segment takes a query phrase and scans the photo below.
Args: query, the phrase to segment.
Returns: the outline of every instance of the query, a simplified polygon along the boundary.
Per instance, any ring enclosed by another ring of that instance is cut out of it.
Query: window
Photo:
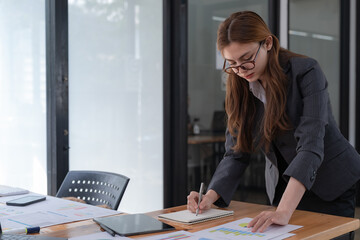
[[[47,194],[46,145],[46,98],[45,45],[45,0],[39,0],[28,1],[23,0],[15,1],[0,1],[0,117],[0,150],[1,154],[0,163],[0,184],[22,187],[38,193]]]
[[[130,177],[130,182],[118,209],[129,213],[144,212],[163,208],[163,137],[162,58],[162,0],[96,1],[97,2],[70,0],[69,5],[69,137],[70,147],[69,158],[70,170],[98,170],[119,173]]]
[[[218,163],[222,159],[224,151],[225,131],[225,111],[224,107],[226,83],[227,74],[222,71],[224,60],[217,48],[216,43],[218,26],[228,17],[235,12],[249,10],[258,13],[266,22],[268,18],[268,1],[263,0],[249,1],[244,0],[240,1],[231,0],[226,2],[219,0],[210,1],[188,0],[188,50],[188,116],[189,120],[188,127],[188,192],[195,190],[197,191],[202,180],[205,184],[209,184],[212,176]],[[263,170],[264,172],[264,161],[261,154],[256,154],[250,166],[244,175],[240,184],[241,190],[237,191],[233,198],[237,200],[259,202],[266,202],[266,196],[262,194],[259,198],[255,199],[252,193],[246,196],[242,195],[244,187],[251,187],[256,190],[265,188]],[[200,127],[199,136],[196,131]]]
[[[340,93],[340,82],[339,78],[340,74],[340,0],[318,0],[314,1],[308,0],[289,0],[289,50],[317,59],[329,83],[328,88],[334,116],[339,125]]]

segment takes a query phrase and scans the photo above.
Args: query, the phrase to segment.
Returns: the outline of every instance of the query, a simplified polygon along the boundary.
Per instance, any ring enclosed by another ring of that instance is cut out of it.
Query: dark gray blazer
[[[327,88],[327,81],[318,63],[310,58],[293,57],[283,68],[289,80],[286,111],[294,129],[279,136],[273,141],[288,165],[282,177],[288,180],[291,176],[299,181],[308,189],[325,201],[332,201],[346,191],[360,179],[360,156],[342,135],[339,130],[332,114]],[[239,180],[249,162],[249,154],[231,150],[237,140],[227,130],[225,144],[226,152],[216,171],[213,176],[208,189],[214,189],[221,197],[215,204],[219,206],[227,206],[230,202],[233,194],[238,186]],[[261,119],[264,111],[263,104],[256,97],[256,120],[258,124]],[[271,148],[266,155],[273,165],[277,166],[277,161],[275,153]],[[274,179],[265,179],[269,182]],[[267,178],[272,175],[266,174]]]

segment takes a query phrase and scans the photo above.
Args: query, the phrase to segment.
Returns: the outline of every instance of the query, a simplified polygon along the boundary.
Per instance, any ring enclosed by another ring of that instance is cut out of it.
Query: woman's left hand
[[[252,227],[251,232],[255,232],[259,230],[259,232],[264,232],[267,228],[269,226],[272,224],[284,225],[288,224],[292,214],[287,213],[289,212],[283,211],[263,211],[258,215],[248,224],[248,228]]]
[[[269,225],[274,224],[283,225],[287,225],[292,215],[299,203],[306,189],[304,185],[293,177],[291,177],[284,192],[281,199],[276,211],[263,211],[258,215],[249,223],[247,227],[252,227],[252,232],[255,232],[259,230],[259,232],[264,232]]]

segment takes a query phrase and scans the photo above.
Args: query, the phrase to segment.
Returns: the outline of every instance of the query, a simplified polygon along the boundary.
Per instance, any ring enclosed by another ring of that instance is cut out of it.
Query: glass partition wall
[[[216,46],[217,31],[219,24],[234,12],[246,10],[256,11],[266,22],[268,18],[268,1],[264,0],[235,0],[214,0],[210,1],[206,0],[189,0],[188,3],[188,191],[194,190],[198,191],[201,181],[208,185],[218,163],[221,159],[224,152],[224,135],[226,122],[224,108],[226,76],[222,71],[223,59]],[[261,154],[254,154],[252,162],[241,181],[239,190],[236,194],[234,199],[261,202],[266,202],[263,177],[264,163]],[[251,189],[255,189],[255,193],[245,194],[244,188]],[[256,195],[259,189],[259,197]]]
[[[21,187],[38,193],[47,194],[46,146],[46,109],[45,32],[45,0],[35,0],[31,1],[23,0],[10,1],[0,0],[0,110],[0,185],[7,185]]]
[[[144,212],[163,208],[163,155],[162,71],[162,0],[92,1],[69,0],[69,133],[70,151],[69,160],[70,170],[96,170],[113,172],[125,175],[131,179],[118,209],[129,213]]]
[[[340,0],[289,0],[289,50],[314,58],[318,61],[328,81],[328,88],[334,116],[339,125],[340,111],[340,39]]]

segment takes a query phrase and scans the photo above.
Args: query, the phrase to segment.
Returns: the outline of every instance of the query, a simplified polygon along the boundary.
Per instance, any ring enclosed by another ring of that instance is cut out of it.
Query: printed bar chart
[[[161,240],[177,240],[189,238],[191,237],[185,234],[174,234],[176,235],[172,235],[164,238],[158,239]]]
[[[262,237],[266,236],[264,234],[256,233],[250,232],[252,231],[237,230],[229,228],[221,227],[223,228],[214,229],[216,230],[209,231],[210,233],[217,232],[221,232],[225,234],[232,234],[236,236],[251,236]]]

